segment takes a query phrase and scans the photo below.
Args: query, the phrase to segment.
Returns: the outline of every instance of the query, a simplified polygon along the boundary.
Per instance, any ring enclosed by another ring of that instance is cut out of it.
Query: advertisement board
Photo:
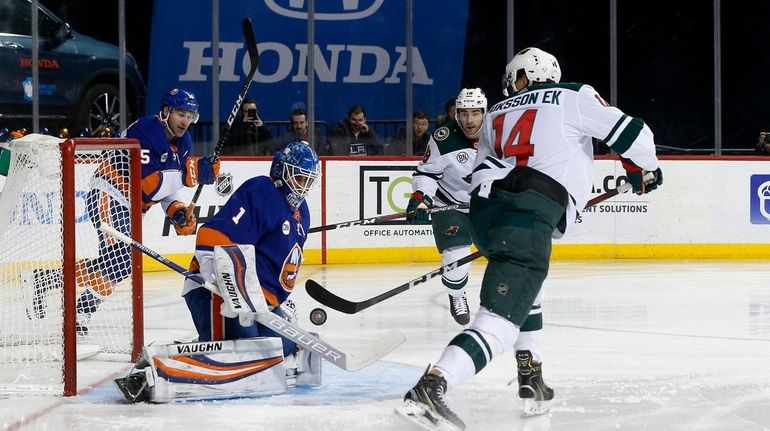
[[[314,58],[316,119],[330,122],[343,119],[352,104],[364,104],[369,118],[395,119],[404,117],[407,62],[406,57],[405,2],[377,0],[345,1],[316,1]],[[293,106],[306,103],[308,74],[307,1],[271,0],[262,2],[219,2],[219,61],[220,121],[226,120],[249,66],[240,23],[246,16],[253,20],[261,62],[249,94],[260,102],[260,115],[265,120],[286,120]],[[212,70],[212,44],[211,3],[203,0],[189,0],[180,8],[176,2],[162,1],[154,3],[146,113],[158,112],[161,97],[168,89],[180,86],[195,93],[202,107],[211,106]],[[443,113],[445,100],[456,95],[460,87],[469,1],[465,0],[445,0],[439,8],[432,2],[414,2],[412,63],[413,105],[433,116]],[[201,109],[201,121],[211,122],[211,110]]]
[[[649,258],[672,259],[701,258],[766,258],[770,240],[770,160],[738,158],[707,158],[693,159],[672,157],[661,161],[664,178],[664,185],[653,193],[640,196],[630,193],[619,195],[581,212],[572,230],[563,238],[554,242],[553,257],[558,259],[617,258]],[[312,227],[404,212],[411,192],[411,176],[418,158],[322,158],[322,181],[308,196]],[[341,263],[439,261],[430,225],[414,225],[401,218],[375,225],[354,226],[309,234],[305,249],[306,263]],[[224,157],[218,184],[204,187],[196,211],[199,223],[203,223],[216,212],[238,186],[255,175],[267,175],[270,164],[270,158],[250,159]],[[157,204],[143,217],[143,243],[186,266],[194,250],[195,236],[178,237]],[[50,223],[51,216],[45,210],[48,197],[43,194],[39,196],[25,196],[20,210],[11,211],[17,229],[33,229],[37,225]],[[596,160],[592,196],[597,196],[625,182],[625,173],[618,160]],[[87,225],[87,217],[79,210],[77,223]],[[185,189],[188,202],[195,189]],[[85,189],[76,196],[84,196]]]

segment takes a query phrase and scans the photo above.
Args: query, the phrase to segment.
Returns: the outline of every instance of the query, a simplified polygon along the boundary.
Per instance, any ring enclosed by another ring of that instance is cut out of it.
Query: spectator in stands
[[[770,132],[760,132],[758,142],[756,146],[756,152],[761,155],[770,155]]]
[[[412,151],[411,155],[418,155],[422,156],[425,152],[430,138],[428,131],[430,118],[426,112],[422,111],[416,111],[413,113],[412,144]],[[405,127],[398,130],[396,134],[390,139],[385,152],[388,155],[407,155],[406,146],[406,138],[407,128]]]
[[[355,105],[350,108],[346,119],[338,123],[334,129],[330,138],[331,154],[336,155],[362,156],[383,154],[383,145],[379,137],[374,130],[367,125],[365,109],[360,105]]]
[[[307,115],[304,109],[297,107],[290,113],[290,128],[279,139],[280,147],[289,142],[297,140],[301,141],[310,142]],[[322,135],[320,130],[317,126],[314,132],[314,136],[316,144],[314,149],[317,155],[324,155],[329,153],[329,145],[324,135]]]
[[[447,121],[456,121],[456,98],[452,96],[445,104],[445,114],[438,116],[436,123],[438,127]]]
[[[258,112],[258,107],[256,101],[252,99],[245,99],[241,106],[241,116],[235,119],[230,129],[228,142],[222,148],[221,155],[243,155],[256,156],[273,155],[278,147],[274,140],[270,130],[259,117]]]

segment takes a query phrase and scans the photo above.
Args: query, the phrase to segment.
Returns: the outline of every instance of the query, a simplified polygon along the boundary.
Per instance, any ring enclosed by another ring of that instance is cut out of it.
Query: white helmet
[[[463,131],[466,136],[472,139],[477,139],[480,134],[481,128],[481,124],[477,125],[479,126],[475,133],[470,133],[468,132],[460,119],[460,110],[466,110],[478,109],[482,110],[482,116],[481,120],[483,124],[483,119],[487,112],[487,99],[483,91],[479,88],[463,88],[457,96],[455,105],[457,112],[457,122],[459,126]]]
[[[503,95],[508,96],[521,89],[516,88],[514,84],[519,70],[523,69],[530,83],[545,82],[549,82],[559,83],[561,76],[561,71],[557,59],[552,55],[537,48],[531,47],[524,49],[517,53],[507,65],[503,81],[504,84]]]
[[[479,88],[463,88],[457,96],[455,105],[456,109],[482,109],[486,114],[487,108],[487,99],[483,91]]]

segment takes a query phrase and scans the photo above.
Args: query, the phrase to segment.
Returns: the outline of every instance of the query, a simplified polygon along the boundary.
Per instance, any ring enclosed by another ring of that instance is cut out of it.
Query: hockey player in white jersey
[[[404,397],[404,402],[396,412],[426,429],[465,430],[465,424],[448,406],[445,394],[483,369],[491,359],[503,353],[514,345],[545,280],[549,266],[552,238],[560,238],[568,231],[589,199],[593,177],[592,137],[601,139],[619,155],[635,194],[643,194],[656,189],[663,179],[656,155],[652,132],[642,119],[631,117],[606,103],[591,86],[582,84],[559,84],[561,71],[555,57],[537,48],[527,48],[516,54],[506,68],[504,94],[510,97],[490,108],[482,128],[472,182],[470,218],[474,242],[488,259],[481,290],[480,308],[470,326],[451,340],[439,359]],[[552,394],[545,393],[540,364],[535,358],[518,358],[520,391],[529,392],[535,402],[546,401]],[[643,178],[648,171],[654,178],[646,182]],[[529,371],[522,377],[522,366]]]
[[[456,98],[456,121],[448,122],[433,133],[423,160],[419,163],[413,177],[413,193],[407,210],[409,222],[427,220],[428,214],[421,210],[434,204],[445,205],[469,203],[471,190],[469,178],[476,159],[476,149],[484,117],[487,110],[487,98],[480,88],[463,88]],[[442,267],[471,254],[471,244],[470,223],[467,210],[458,210],[433,213],[431,217],[434,236],[438,250],[442,255]],[[542,290],[534,303],[527,319],[521,327],[521,333],[514,346],[521,381],[531,374],[529,363],[532,359],[539,362],[542,355],[542,335],[543,321],[541,305],[543,295]],[[466,325],[471,321],[465,286],[468,280],[469,263],[442,274],[442,281],[449,295],[450,313],[458,324]],[[530,397],[531,391],[523,380],[519,396]],[[553,390],[543,385],[542,391],[552,398]]]
[[[467,179],[471,173],[476,156],[476,148],[487,106],[487,98],[480,88],[463,88],[456,98],[457,119],[446,123],[432,134],[426,151],[413,176],[412,186],[413,190],[407,208],[407,220],[411,223],[426,223],[429,215],[423,210],[435,205],[467,204],[470,200],[470,185]],[[470,254],[472,242],[467,208],[435,213],[430,217],[437,249],[442,255],[442,267]],[[470,322],[470,315],[465,288],[468,281],[470,262],[442,274],[441,280],[448,294],[451,315],[458,324],[465,325]]]

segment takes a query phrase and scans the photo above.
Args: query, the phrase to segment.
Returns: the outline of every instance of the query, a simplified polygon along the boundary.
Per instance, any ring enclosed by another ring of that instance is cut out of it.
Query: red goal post
[[[137,140],[114,138],[80,138],[63,140],[45,135],[29,135],[10,143],[11,165],[0,198],[0,349],[0,392],[44,392],[71,396],[77,394],[78,360],[135,362],[141,352],[143,341],[142,255],[139,251],[128,248],[101,234],[96,227],[98,223],[106,222],[141,242],[141,149]],[[80,367],[87,372],[98,367]]]

